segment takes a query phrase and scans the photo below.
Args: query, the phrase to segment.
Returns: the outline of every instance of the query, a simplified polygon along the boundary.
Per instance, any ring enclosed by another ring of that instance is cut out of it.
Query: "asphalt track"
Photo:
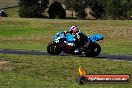
[[[31,50],[33,51],[21,50],[0,50],[0,53],[3,54],[12,54],[25,55],[51,55],[49,54],[45,51],[37,51]],[[103,59],[102,58],[106,59],[117,60],[121,60],[132,61],[132,55],[116,55],[104,54],[101,54],[95,58]],[[70,56],[72,55],[66,54],[61,54],[58,56]],[[86,56],[82,55],[74,55],[76,56],[81,57],[85,57],[88,58]],[[93,59],[96,57],[92,57]]]

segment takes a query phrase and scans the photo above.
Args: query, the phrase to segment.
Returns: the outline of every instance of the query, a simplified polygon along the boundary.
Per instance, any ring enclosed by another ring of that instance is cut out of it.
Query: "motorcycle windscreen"
[[[58,32],[54,37],[54,41],[53,39],[54,43],[58,38],[65,38],[64,33],[65,32]]]
[[[72,43],[70,42],[74,42],[74,36],[69,33],[68,34],[67,32],[66,37],[67,42]]]
[[[89,39],[93,42],[100,41],[98,40],[103,40],[104,39],[102,34],[93,34],[89,36]]]

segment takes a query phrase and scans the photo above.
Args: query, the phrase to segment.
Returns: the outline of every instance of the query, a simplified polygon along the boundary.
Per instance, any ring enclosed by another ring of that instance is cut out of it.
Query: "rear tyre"
[[[60,47],[55,43],[50,43],[47,47],[47,52],[52,55],[59,55],[62,51],[61,47]]]
[[[89,57],[94,57],[99,55],[101,51],[101,48],[99,44],[95,43],[91,43],[88,47],[85,52],[85,55]]]

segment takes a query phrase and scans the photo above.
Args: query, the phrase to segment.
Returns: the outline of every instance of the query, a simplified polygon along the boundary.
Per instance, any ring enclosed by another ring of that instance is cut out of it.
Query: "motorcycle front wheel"
[[[55,43],[50,43],[47,47],[47,52],[52,55],[58,55],[62,52],[61,47],[60,47]]]

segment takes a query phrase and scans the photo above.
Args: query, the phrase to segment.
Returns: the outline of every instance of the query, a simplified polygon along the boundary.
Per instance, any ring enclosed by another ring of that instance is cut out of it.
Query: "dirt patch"
[[[0,61],[0,66],[6,64],[10,63],[8,62],[10,61]]]
[[[7,60],[0,59],[0,70],[11,70],[12,69],[12,65],[11,65],[10,61],[5,61]]]

